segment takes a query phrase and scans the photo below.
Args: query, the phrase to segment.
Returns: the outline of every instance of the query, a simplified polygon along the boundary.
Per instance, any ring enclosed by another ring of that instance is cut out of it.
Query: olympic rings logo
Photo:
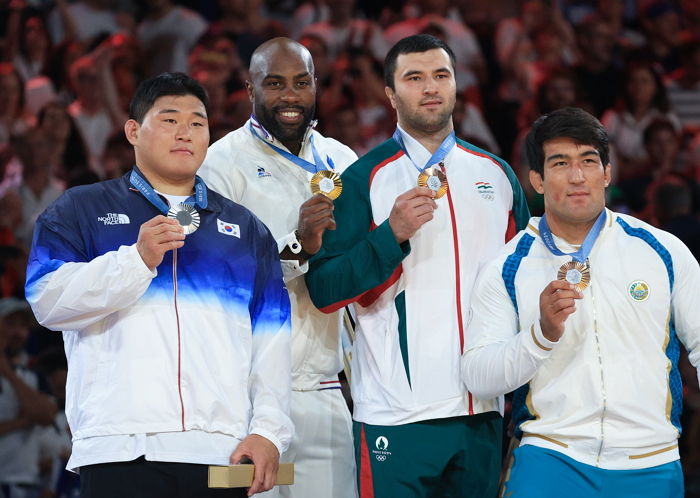
[[[376,460],[382,462],[386,460],[386,456],[384,455],[376,455]]]

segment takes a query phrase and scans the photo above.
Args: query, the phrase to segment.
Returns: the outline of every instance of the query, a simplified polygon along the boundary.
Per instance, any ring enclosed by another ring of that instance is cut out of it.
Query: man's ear
[[[386,86],[385,87],[385,93],[387,96],[390,102],[393,109],[396,109],[395,96],[394,92],[390,87]]]
[[[543,180],[542,175],[538,172],[534,170],[529,170],[529,179],[532,186],[536,192],[540,194],[544,194]]]
[[[245,84],[246,92],[250,102],[254,102],[254,91],[252,82],[246,79]]]
[[[612,168],[610,163],[608,163],[604,168],[604,181],[605,187],[609,186],[611,182],[612,174],[611,168]]]
[[[140,129],[139,123],[133,119],[129,119],[124,126],[124,130],[127,140],[133,145],[137,145],[138,141],[138,137]]]

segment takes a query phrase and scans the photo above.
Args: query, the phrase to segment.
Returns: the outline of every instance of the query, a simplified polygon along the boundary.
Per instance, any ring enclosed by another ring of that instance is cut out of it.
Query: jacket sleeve
[[[697,369],[699,383],[700,381],[700,314],[697,309],[700,292],[700,268],[698,262],[690,251],[681,241],[674,238],[673,265],[675,281],[671,297],[672,318],[678,337],[687,350],[690,363]]]
[[[368,181],[354,173],[354,167],[350,167],[342,176],[344,191],[335,202],[334,216],[336,221],[336,230],[324,232],[322,249],[310,261],[306,281],[311,298],[317,308],[326,313],[331,313],[350,303],[360,300],[364,294],[380,286],[389,279],[410,251],[410,242],[398,243],[389,224],[388,219],[372,230],[373,221],[368,189]]]
[[[478,398],[486,400],[511,392],[530,381],[543,361],[549,357],[556,344],[547,340],[542,334],[538,320],[520,330],[518,315],[507,292],[501,276],[499,260],[494,260],[485,267],[478,279],[472,295],[469,324],[467,328],[465,350],[461,361],[462,378],[468,390]]]
[[[262,436],[273,442],[281,455],[288,447],[293,434],[293,426],[290,415],[291,371],[291,311],[289,297],[282,278],[282,274],[277,246],[272,236],[262,222],[257,221],[257,236],[252,243],[256,248],[257,267],[254,291],[249,309],[252,329],[252,354],[249,381],[249,392],[252,408],[252,416],[249,426],[249,433]]]
[[[134,245],[125,246],[90,259],[91,250],[87,246],[75,215],[81,207],[74,204],[71,193],[65,193],[37,219],[28,265],[25,289],[26,296],[40,324],[54,330],[80,330],[103,319],[110,314],[131,305],[139,299],[147,289],[155,274],[148,269]]]

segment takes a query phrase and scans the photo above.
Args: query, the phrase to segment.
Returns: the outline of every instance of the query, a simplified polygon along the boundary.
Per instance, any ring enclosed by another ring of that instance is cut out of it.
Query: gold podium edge
[[[208,488],[229,488],[250,487],[252,483],[254,472],[254,464],[237,464],[239,465],[217,466],[208,466]],[[290,463],[281,463],[278,470],[275,485],[289,485],[294,484],[294,464]]]

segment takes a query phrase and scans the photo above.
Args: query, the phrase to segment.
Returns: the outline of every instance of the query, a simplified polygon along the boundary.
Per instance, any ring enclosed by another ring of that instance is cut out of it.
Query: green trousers
[[[497,494],[501,463],[502,417],[496,411],[476,415],[430,420],[394,426],[382,426],[353,422],[360,498],[492,498]]]

